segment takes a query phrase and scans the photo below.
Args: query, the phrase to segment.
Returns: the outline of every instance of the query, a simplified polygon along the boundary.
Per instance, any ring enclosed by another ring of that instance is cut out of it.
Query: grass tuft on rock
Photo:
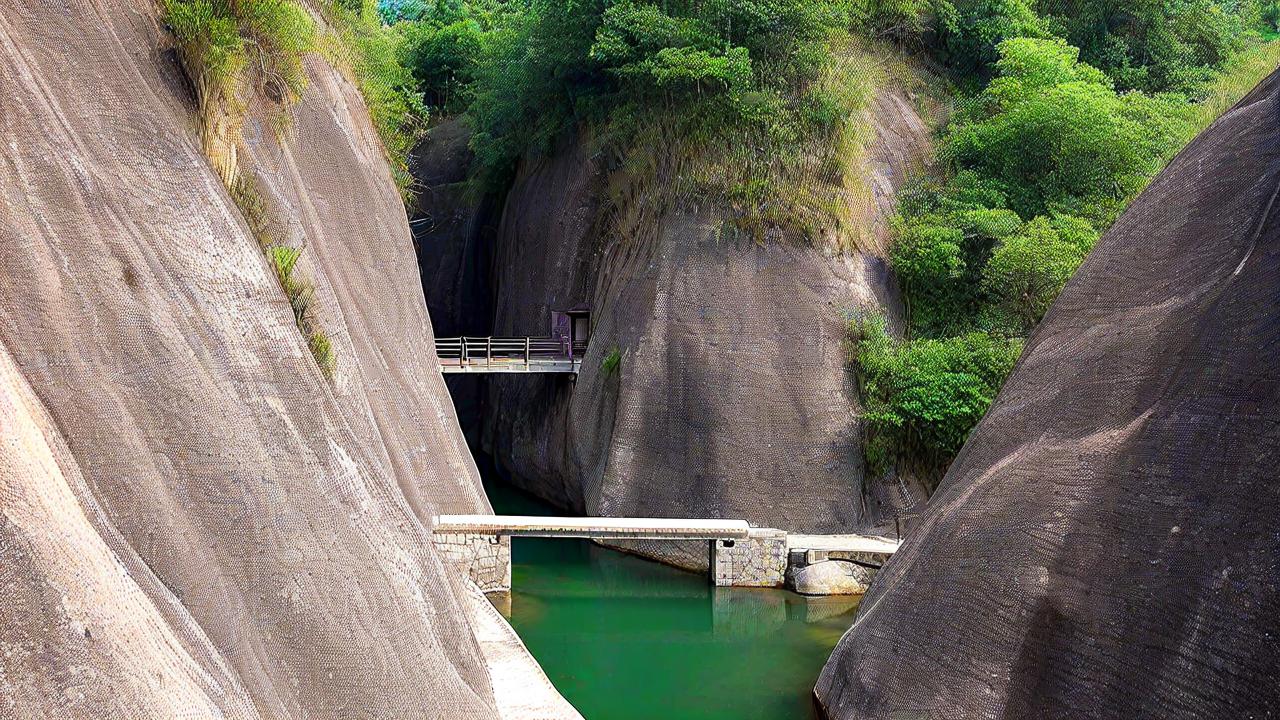
[[[615,374],[619,371],[621,362],[621,354],[618,347],[614,347],[610,351],[602,360],[600,366],[601,373],[607,377]]]
[[[270,265],[288,300],[294,316],[296,325],[306,341],[309,349],[318,366],[327,378],[332,378],[336,365],[336,358],[330,337],[319,326],[314,314],[316,294],[314,283],[296,273],[303,248],[280,245],[273,245],[265,250]]]
[[[302,248],[285,246],[274,228],[267,203],[251,170],[242,169],[238,160],[247,95],[257,91],[279,107],[271,119],[282,139],[291,118],[287,110],[300,99],[307,80],[302,57],[316,48],[317,28],[308,11],[291,0],[162,0],[164,19],[172,30],[184,68],[195,88],[203,149],[265,255],[290,304],[298,328],[319,368],[327,378],[332,378],[337,363],[332,341],[315,320],[315,285],[297,271]]]

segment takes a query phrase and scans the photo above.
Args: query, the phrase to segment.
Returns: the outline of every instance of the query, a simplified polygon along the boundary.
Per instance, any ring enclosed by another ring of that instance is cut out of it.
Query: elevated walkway
[[[436,339],[437,355],[442,373],[554,373],[576,375],[581,367],[581,355],[586,346],[560,339],[545,337],[455,337]]]

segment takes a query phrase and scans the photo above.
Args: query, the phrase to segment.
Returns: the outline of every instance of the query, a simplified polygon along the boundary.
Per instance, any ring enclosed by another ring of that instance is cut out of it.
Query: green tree
[[[1051,0],[1042,3],[1041,10],[1058,33],[1074,46],[1081,48],[1083,58],[1110,75],[1121,89],[1139,89],[1149,92],[1172,91],[1194,94],[1215,69],[1243,46],[1260,21],[1260,4],[1254,0],[1075,0]]]
[[[977,332],[944,339],[895,340],[887,331],[884,318],[875,317],[855,322],[851,328],[864,408],[864,449],[870,475],[880,474],[894,470],[913,472],[935,485],[978,421],[986,413],[1022,349],[1022,342]]]
[[[981,81],[990,75],[991,69],[999,56],[997,48],[1006,39],[1018,37],[1049,37],[1049,32],[1045,23],[1027,0],[932,0],[936,36],[934,49],[939,58],[955,71],[960,80]]]
[[[993,309],[1005,317],[1018,334],[1027,334],[1034,328],[1097,240],[1097,234],[1088,223],[1077,218],[1063,217],[1054,220],[1041,216],[1028,223],[1019,231],[1000,242],[983,270],[983,288],[991,300]]]
[[[485,48],[486,32],[474,18],[459,19],[439,27],[428,20],[401,24],[400,31],[405,39],[402,48],[403,62],[412,72],[430,105],[442,107],[451,112],[463,111],[469,102],[469,90]]]
[[[1160,164],[1179,131],[1174,120],[1182,110],[1171,98],[1152,98],[1135,92],[1118,96],[1105,74],[1077,60],[1078,51],[1059,39],[1014,38],[1000,43],[999,77],[991,82],[971,111],[954,126],[943,151],[955,165],[997,180],[1008,194],[1010,208],[1027,218],[1053,210],[1119,202],[1141,189]],[[1156,121],[1161,115],[1171,118],[1166,122]]]

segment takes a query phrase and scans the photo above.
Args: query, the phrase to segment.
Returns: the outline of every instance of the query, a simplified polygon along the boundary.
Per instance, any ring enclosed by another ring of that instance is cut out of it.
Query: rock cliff
[[[1279,490],[1273,469],[1280,444],[1280,367],[1277,357],[1280,238],[1276,201],[1280,179],[1280,76],[1274,74],[1188,146],[1129,208],[1100,242],[1034,333],[1015,371],[947,474],[916,531],[880,573],[817,683],[816,696],[831,718],[1151,718],[1270,717],[1280,713],[1280,691],[1273,674],[1280,652],[1280,600],[1276,580],[1280,557]]]
[[[241,162],[256,173],[265,203],[292,245],[305,246],[300,266],[316,282],[317,319],[333,338],[338,364],[330,381],[314,363],[279,284],[237,207],[201,152],[192,94],[150,0],[95,2],[9,4],[0,20],[0,505],[0,717],[573,717],[508,628],[458,575],[442,566],[428,540],[431,513],[489,511],[434,360],[433,341],[402,206],[358,91],[323,60],[308,58],[309,85],[283,141],[270,127],[265,106],[250,110]]]
[[[897,318],[901,312],[895,284],[879,252],[896,191],[927,156],[929,130],[906,91],[889,83],[878,90],[864,115],[871,137],[859,171],[871,202],[858,210],[857,222],[871,239],[862,251],[841,251],[815,243],[735,237],[723,230],[727,215],[714,207],[668,207],[619,183],[616,161],[583,136],[550,156],[524,161],[502,209],[489,267],[493,320],[486,328],[475,322],[470,334],[547,335],[551,311],[586,305],[591,311],[591,341],[577,382],[566,377],[489,377],[481,419],[484,448],[518,485],[574,512],[610,515],[731,517],[796,531],[833,532],[891,522],[893,511],[924,499],[923,489],[891,478],[864,480],[856,390],[845,363],[845,326],[851,311],[872,308]],[[694,568],[706,567],[705,552],[686,557],[649,547],[665,559]],[[431,239],[446,248],[467,242],[463,234]],[[450,382],[454,390],[474,392],[475,379]],[[618,232],[620,216],[643,231]],[[614,370],[604,360],[616,352],[620,361]],[[441,143],[456,137],[450,128]]]

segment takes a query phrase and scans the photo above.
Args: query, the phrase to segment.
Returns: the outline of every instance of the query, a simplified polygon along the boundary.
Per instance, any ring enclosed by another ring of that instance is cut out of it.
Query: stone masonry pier
[[[799,535],[772,528],[753,528],[744,520],[648,518],[507,516],[499,515],[445,515],[434,517],[434,543],[445,559],[466,574],[485,592],[502,592],[511,590],[510,549],[511,537],[558,537],[596,539],[679,540],[707,543],[712,584],[719,586],[758,587],[782,587],[797,570],[822,563],[856,564],[865,575],[877,568],[897,549],[898,541],[857,535]]]

